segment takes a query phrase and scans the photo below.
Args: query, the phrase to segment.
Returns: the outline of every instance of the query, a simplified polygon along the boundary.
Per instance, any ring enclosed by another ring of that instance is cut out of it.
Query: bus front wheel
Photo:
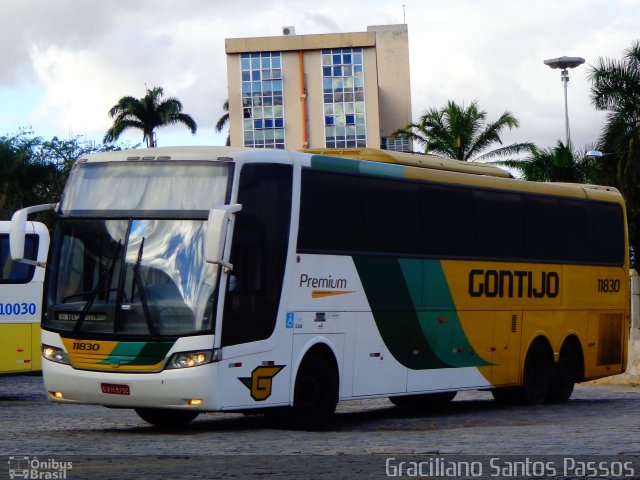
[[[295,383],[293,405],[286,413],[286,423],[291,427],[297,429],[315,429],[321,426],[334,413],[338,400],[338,379],[336,370],[324,356],[313,354],[304,359],[298,371]]]
[[[135,411],[143,420],[155,426],[170,429],[184,427],[192,421],[198,416],[199,412],[179,410],[167,409],[143,408],[136,408]]]

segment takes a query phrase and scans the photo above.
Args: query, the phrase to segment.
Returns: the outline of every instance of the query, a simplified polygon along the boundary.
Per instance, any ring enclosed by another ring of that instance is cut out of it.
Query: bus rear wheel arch
[[[526,355],[525,360],[522,382],[521,386],[517,387],[510,387],[493,389],[492,393],[495,400],[505,403],[516,403],[539,404],[545,402],[549,395],[551,388],[553,368],[553,356],[551,348],[545,337],[538,337],[530,345]]]
[[[522,390],[524,403],[539,404],[545,402],[550,390],[553,361],[553,357],[551,349],[547,340],[542,337],[538,337],[532,342],[526,355],[523,376]]]

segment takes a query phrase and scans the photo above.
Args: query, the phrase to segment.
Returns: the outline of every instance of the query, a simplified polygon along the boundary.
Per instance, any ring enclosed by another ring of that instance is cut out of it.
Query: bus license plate
[[[130,389],[128,385],[120,384],[101,383],[101,389],[102,393],[108,394],[123,395],[130,395]]]

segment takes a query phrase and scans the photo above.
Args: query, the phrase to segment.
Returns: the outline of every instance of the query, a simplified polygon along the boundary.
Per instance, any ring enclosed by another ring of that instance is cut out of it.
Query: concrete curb
[[[586,385],[599,385],[597,384],[606,385],[618,385],[634,387],[640,387],[640,378],[637,377],[631,378],[626,377],[626,373],[621,375],[613,376],[595,380],[583,383]]]

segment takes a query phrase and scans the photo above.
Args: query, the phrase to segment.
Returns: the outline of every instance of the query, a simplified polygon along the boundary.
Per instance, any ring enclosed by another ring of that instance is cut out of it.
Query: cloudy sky
[[[308,34],[365,31],[368,25],[404,23],[405,15],[409,33],[413,114],[414,120],[428,107],[441,107],[449,99],[466,104],[476,99],[492,121],[508,109],[520,120],[520,128],[504,136],[505,141],[531,141],[548,148],[564,137],[564,101],[560,72],[544,65],[542,60],[566,55],[584,57],[587,63],[571,71],[568,92],[572,142],[583,149],[597,139],[605,115],[591,107],[587,72],[599,57],[620,58],[633,41],[640,38],[640,0],[253,0],[3,0],[0,21],[0,136],[26,128],[45,138],[84,135],[99,142],[111,123],[106,111],[123,95],[144,96],[145,87],[162,86],[166,95],[178,97],[200,127],[195,137],[179,127],[158,130],[158,145],[223,145],[225,135],[215,134],[213,127],[223,113],[222,105],[227,96],[224,38],[280,35],[282,26],[294,25],[297,34]],[[132,145],[142,141],[141,134],[133,133],[121,137]]]

